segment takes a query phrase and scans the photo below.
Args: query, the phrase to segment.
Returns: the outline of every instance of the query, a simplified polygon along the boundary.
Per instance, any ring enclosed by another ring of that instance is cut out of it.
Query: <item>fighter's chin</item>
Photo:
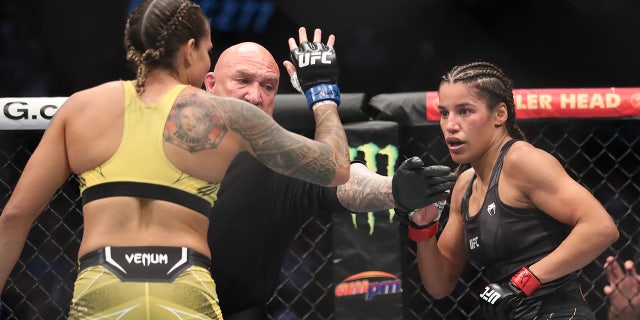
[[[452,161],[458,164],[467,163],[464,161],[464,157],[458,156],[460,155],[451,154]]]
[[[462,153],[460,153],[450,152],[450,155],[453,161],[458,164],[469,163],[469,158]]]

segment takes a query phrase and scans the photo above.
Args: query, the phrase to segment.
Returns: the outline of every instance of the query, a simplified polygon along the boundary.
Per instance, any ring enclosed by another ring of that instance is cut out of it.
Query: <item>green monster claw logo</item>
[[[371,142],[366,144],[355,147],[349,147],[350,157],[354,161],[360,152],[364,155],[364,162],[369,169],[382,175],[391,176],[395,173],[395,169],[399,154],[397,146],[393,145],[388,145],[382,148]],[[369,234],[374,234],[375,218],[373,212],[369,212],[367,221],[370,229]],[[387,157],[387,164],[385,168],[379,168],[377,158],[378,155]],[[352,219],[354,228],[358,228],[356,217],[357,214],[352,213]],[[395,211],[393,209],[389,209],[389,221],[392,221],[395,215]]]

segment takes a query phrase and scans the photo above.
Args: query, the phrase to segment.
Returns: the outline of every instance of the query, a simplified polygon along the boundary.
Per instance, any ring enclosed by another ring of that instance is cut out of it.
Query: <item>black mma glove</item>
[[[436,165],[425,167],[423,161],[418,157],[413,157],[406,160],[399,166],[392,179],[392,191],[394,199],[396,210],[408,213],[412,211],[448,198],[450,194],[446,191],[452,189],[456,179],[456,175],[449,167],[441,165]]]
[[[526,267],[522,267],[511,279],[507,284],[498,284],[492,283],[486,286],[484,292],[480,294],[481,304],[481,311],[486,320],[501,320],[512,319],[514,310],[520,305],[525,298],[529,296],[541,286],[540,280]]]
[[[446,200],[451,194],[445,191],[452,189],[456,179],[455,173],[453,173],[449,167],[438,165],[425,167],[423,161],[418,157],[413,157],[404,161],[399,167],[392,179],[392,192],[394,197],[395,207],[395,211],[398,215],[401,221],[408,225],[408,237],[415,241],[420,242],[430,239],[437,233],[439,225],[438,221],[443,211],[447,209],[448,205]],[[418,208],[426,207],[431,204],[435,204],[435,208],[427,208],[427,210],[438,210],[438,215],[433,221],[425,225],[417,225],[411,218]]]
[[[291,59],[296,71],[291,79],[292,85],[299,91],[305,94],[309,108],[318,102],[326,100],[333,100],[338,106],[340,103],[340,94],[338,86],[339,68],[336,54],[334,48],[321,42],[312,42],[306,41],[300,43],[299,47],[290,52]]]

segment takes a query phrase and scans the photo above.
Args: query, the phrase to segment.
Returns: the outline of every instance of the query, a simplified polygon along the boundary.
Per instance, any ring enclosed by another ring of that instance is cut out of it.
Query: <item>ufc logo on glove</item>
[[[485,290],[480,296],[480,298],[491,304],[494,304],[498,298],[499,299],[501,296],[501,294],[487,286],[486,288],[485,286]]]
[[[508,282],[503,284],[491,283],[486,286],[483,293],[479,295],[481,302],[481,311],[485,319],[490,320],[499,320],[512,319],[512,314],[521,303],[541,286],[540,280],[526,267],[522,267]]]
[[[319,59],[322,64],[330,64],[333,62],[328,58],[333,56],[333,52],[307,52],[303,53],[298,53],[297,56],[298,63],[298,67],[304,67],[316,64]]]

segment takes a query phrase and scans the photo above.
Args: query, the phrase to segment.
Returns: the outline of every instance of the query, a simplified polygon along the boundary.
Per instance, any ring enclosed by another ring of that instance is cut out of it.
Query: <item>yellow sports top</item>
[[[117,150],[112,157],[96,168],[84,172],[79,175],[80,190],[83,200],[83,205],[91,201],[107,197],[122,196],[142,197],[168,201],[185,206],[209,216],[210,210],[216,200],[220,184],[209,183],[191,176],[177,169],[166,157],[163,146],[163,137],[165,125],[174,102],[186,85],[179,85],[174,88],[155,105],[146,105],[138,98],[134,84],[130,81],[122,81],[124,89],[124,128],[121,142]]]

